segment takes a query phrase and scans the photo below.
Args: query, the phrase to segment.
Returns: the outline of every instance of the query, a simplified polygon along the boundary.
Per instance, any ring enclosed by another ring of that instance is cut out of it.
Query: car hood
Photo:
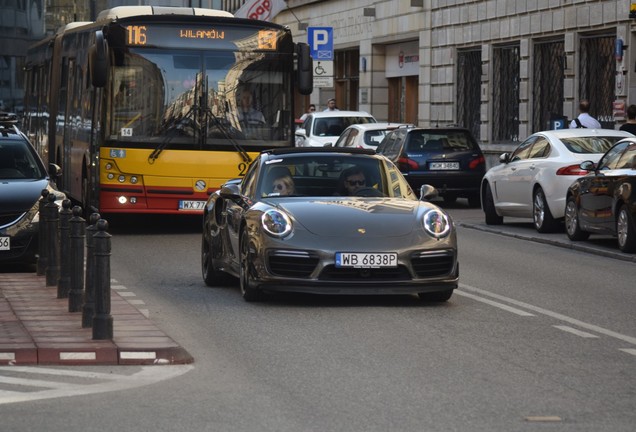
[[[314,234],[321,236],[336,237],[347,237],[363,228],[369,237],[395,237],[407,235],[412,232],[421,221],[417,215],[422,213],[425,209],[433,206],[424,202],[398,199],[341,197],[332,198],[317,198],[313,200],[289,198],[276,203],[276,207],[285,211],[298,223]]]
[[[33,207],[34,203],[40,199],[42,190],[47,188],[48,184],[48,179],[40,179],[38,180],[0,180],[0,207],[3,212],[23,212],[27,211]]]

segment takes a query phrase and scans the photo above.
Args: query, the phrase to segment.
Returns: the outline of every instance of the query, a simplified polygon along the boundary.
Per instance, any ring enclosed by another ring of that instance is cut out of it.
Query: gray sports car
[[[262,152],[250,166],[244,178],[229,181],[207,201],[204,213],[202,248],[202,274],[208,286],[228,285],[238,277],[242,296],[247,301],[259,301],[265,291],[280,291],[325,294],[418,294],[423,300],[443,302],[449,299],[458,283],[457,239],[454,225],[447,212],[424,200],[436,195],[435,188],[424,185],[420,201],[394,164],[372,150],[345,148],[289,148]]]

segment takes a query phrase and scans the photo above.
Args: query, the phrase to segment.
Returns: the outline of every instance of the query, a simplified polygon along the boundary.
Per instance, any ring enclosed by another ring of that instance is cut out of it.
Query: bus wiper
[[[193,104],[184,116],[177,119],[173,118],[164,128],[166,135],[164,138],[148,157],[149,164],[153,164],[162,152],[168,145],[172,139],[175,135],[174,134],[170,135],[167,133],[173,132],[181,126],[183,122],[188,120],[192,116],[191,120],[196,128],[196,122],[194,118],[196,112],[199,108]]]
[[[227,129],[227,128],[223,123],[220,118],[215,115],[210,108],[206,110],[207,115],[212,118],[223,135],[227,141],[229,141],[239,154],[242,158],[244,162],[249,163],[252,161],[249,155],[243,148],[232,136]],[[205,140],[207,137],[207,129],[201,137]],[[207,118],[205,122],[206,128],[208,123]]]

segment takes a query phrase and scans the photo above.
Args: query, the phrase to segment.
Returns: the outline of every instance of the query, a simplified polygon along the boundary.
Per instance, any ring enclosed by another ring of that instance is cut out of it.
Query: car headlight
[[[276,237],[282,237],[286,236],[291,232],[292,228],[291,220],[287,214],[275,209],[271,209],[264,212],[261,218],[262,225],[265,231],[269,234]]]
[[[426,232],[436,238],[441,238],[446,236],[450,233],[451,229],[451,223],[447,215],[441,211],[436,209],[433,209],[426,212],[423,216],[423,225]]]

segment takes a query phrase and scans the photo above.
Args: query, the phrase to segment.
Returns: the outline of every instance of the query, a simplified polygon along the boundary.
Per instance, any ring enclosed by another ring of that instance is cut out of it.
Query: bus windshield
[[[165,49],[118,47],[115,51],[108,97],[110,105],[106,136],[120,146],[147,143],[165,144],[169,142],[170,146],[215,145],[229,145],[228,140],[239,142],[241,146],[262,145],[265,140],[276,147],[276,140],[282,145],[289,145],[291,94],[284,90],[290,87],[291,73],[282,66],[290,61],[281,59],[285,54],[260,52],[177,50]]]

